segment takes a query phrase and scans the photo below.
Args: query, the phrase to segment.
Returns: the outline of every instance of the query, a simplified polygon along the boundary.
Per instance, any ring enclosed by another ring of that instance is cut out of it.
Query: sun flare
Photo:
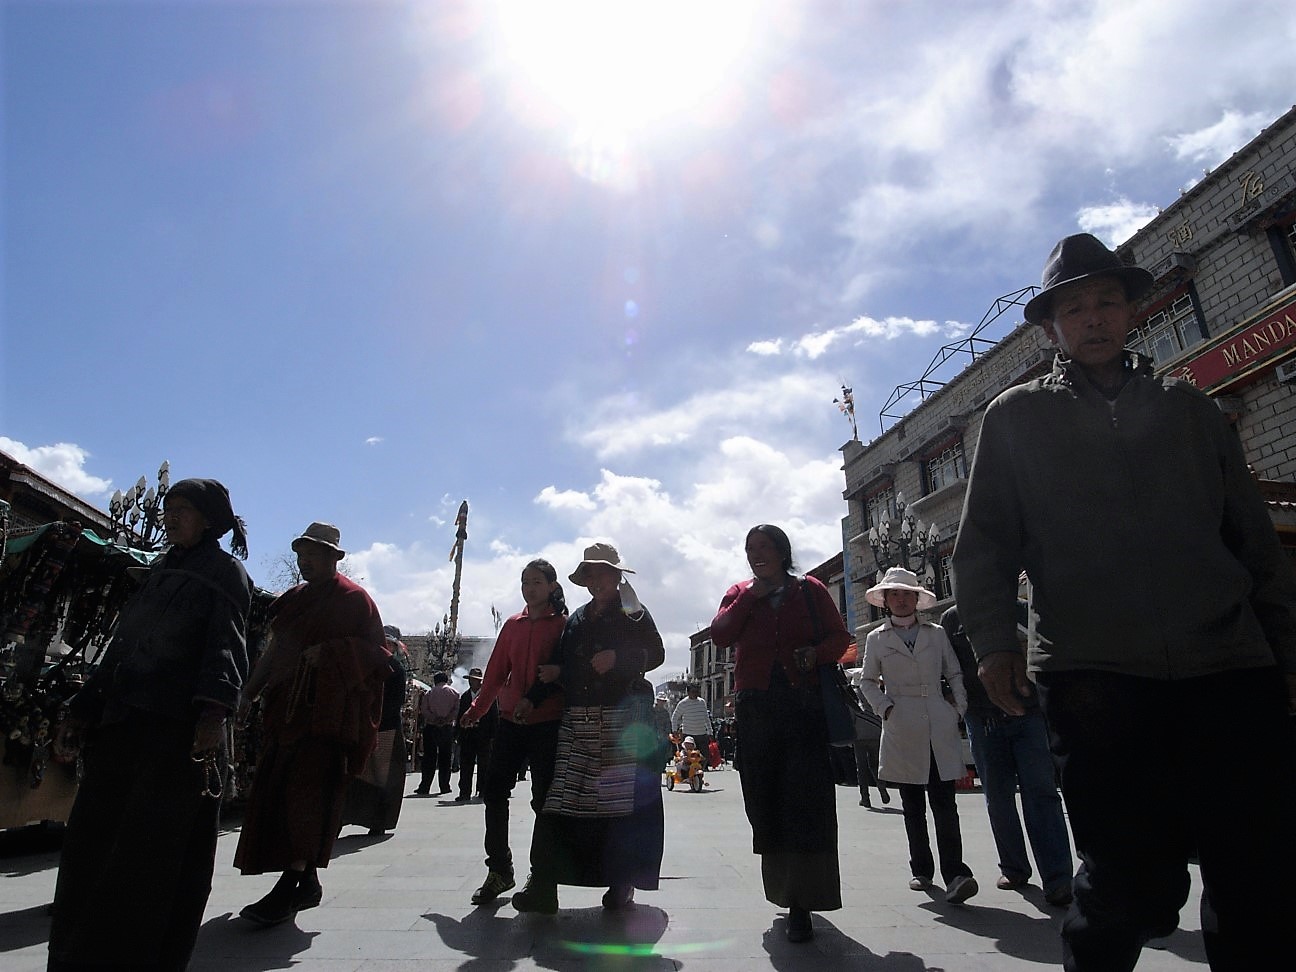
[[[623,151],[629,142],[639,143],[705,120],[751,58],[761,4],[752,0],[654,0],[550,0],[545,3],[500,1],[496,5],[500,52],[509,71],[528,91],[528,104],[544,106],[525,120],[535,124],[561,127],[582,150]]]

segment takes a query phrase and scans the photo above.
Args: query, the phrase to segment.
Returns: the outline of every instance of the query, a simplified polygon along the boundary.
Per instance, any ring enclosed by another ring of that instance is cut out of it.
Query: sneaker
[[[921,876],[913,876],[909,882],[909,889],[915,891],[924,891],[931,887],[932,881],[931,877]]]
[[[545,887],[540,885],[530,877],[523,889],[512,896],[512,905],[517,911],[553,915],[558,912],[558,900],[556,886],[552,885]]]
[[[1068,883],[1059,885],[1045,892],[1045,900],[1049,905],[1057,907],[1067,907],[1073,902],[1073,894],[1071,885]]]
[[[622,910],[634,902],[634,887],[630,885],[613,885],[602,897],[602,907],[609,911]]]
[[[789,911],[786,924],[786,936],[789,942],[798,943],[809,941],[814,937],[814,933],[811,916],[811,912],[804,908],[792,907]]]
[[[1029,879],[1024,877],[1022,878],[1013,878],[1006,874],[1001,874],[996,883],[996,887],[1000,890],[1017,890],[1027,886]]]
[[[515,887],[514,876],[502,874],[494,871],[488,871],[488,875],[481,887],[474,892],[471,898],[471,903],[475,905],[485,904],[493,900],[503,893]]]
[[[947,888],[946,901],[952,904],[961,904],[978,892],[979,887],[974,877],[967,875],[959,875],[952,880]]]

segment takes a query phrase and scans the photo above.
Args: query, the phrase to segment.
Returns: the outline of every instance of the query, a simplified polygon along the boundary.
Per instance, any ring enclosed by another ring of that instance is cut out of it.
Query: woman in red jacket
[[[811,912],[841,908],[835,789],[818,679],[818,666],[836,663],[848,646],[850,639],[832,595],[816,578],[794,576],[790,542],[782,529],[765,523],[750,529],[744,546],[753,577],[729,588],[711,625],[711,636],[717,648],[735,646],[736,719],[741,746],[738,763],[746,812],[753,831],[753,850],[760,855],[765,895],[770,902],[789,909],[785,930],[789,941],[802,942],[813,938]]]
[[[476,905],[488,903],[515,885],[512,855],[508,840],[510,795],[525,765],[530,762],[532,789],[531,807],[537,814],[544,801],[553,777],[558,728],[563,705],[562,693],[555,693],[535,708],[524,695],[537,679],[540,666],[547,664],[562,632],[568,612],[554,566],[544,559],[530,561],[521,574],[521,589],[526,609],[505,621],[484,672],[481,689],[460,723],[466,729],[478,723],[498,698],[500,720],[481,790],[484,804],[487,877],[470,901]]]

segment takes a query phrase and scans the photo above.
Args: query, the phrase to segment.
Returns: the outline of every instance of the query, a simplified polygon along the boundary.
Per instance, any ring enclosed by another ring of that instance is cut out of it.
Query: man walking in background
[[[1019,786],[1026,830],[1048,904],[1058,907],[1069,905],[1073,898],[1071,885],[1074,861],[1049,746],[1048,729],[1035,693],[1022,699],[1024,715],[1008,715],[991,701],[976,672],[978,663],[955,606],[945,611],[940,621],[958,657],[969,702],[964,719],[999,858],[1000,875],[996,886],[1001,890],[1015,890],[1026,886],[1032,873],[1017,807],[1017,793]],[[1026,602],[1018,602],[1024,614]]]
[[[428,796],[434,776],[439,780],[438,796],[450,793],[451,765],[459,695],[448,683],[449,679],[445,672],[436,672],[433,677],[433,687],[420,699],[420,719],[422,723],[423,749],[420,784],[414,791],[416,795]]]
[[[673,731],[682,736],[692,736],[699,750],[703,753],[704,759],[709,762],[712,731],[709,710],[705,701],[700,698],[700,687],[695,683],[690,683],[687,687],[687,695],[676,705],[671,718]]]
[[[456,733],[459,744],[459,791],[455,802],[468,802],[474,794],[473,785],[474,769],[477,770],[479,791],[486,774],[486,768],[490,758],[493,739],[499,720],[499,709],[494,703],[482,717],[470,726],[465,726],[463,718],[480,691],[483,678],[482,668],[474,667],[467,674],[468,689],[461,694],[458,701]]]

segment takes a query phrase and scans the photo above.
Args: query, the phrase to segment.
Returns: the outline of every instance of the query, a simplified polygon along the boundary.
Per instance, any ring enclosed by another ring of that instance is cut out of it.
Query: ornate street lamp
[[[876,523],[871,525],[867,537],[874,557],[879,583],[887,568],[901,566],[918,574],[929,587],[934,581],[934,566],[938,558],[938,549],[941,538],[940,528],[935,524],[928,526],[920,519],[916,519],[906,503],[902,492],[896,492],[896,506],[899,523],[899,536],[893,538],[889,520],[879,508]]]
[[[164,459],[157,474],[158,488],[149,487],[144,475],[124,494],[119,490],[115,491],[109,503],[109,514],[113,527],[113,541],[119,544],[150,552],[157,550],[165,545],[165,531],[162,520],[162,512],[166,495],[169,490],[169,462]]]

